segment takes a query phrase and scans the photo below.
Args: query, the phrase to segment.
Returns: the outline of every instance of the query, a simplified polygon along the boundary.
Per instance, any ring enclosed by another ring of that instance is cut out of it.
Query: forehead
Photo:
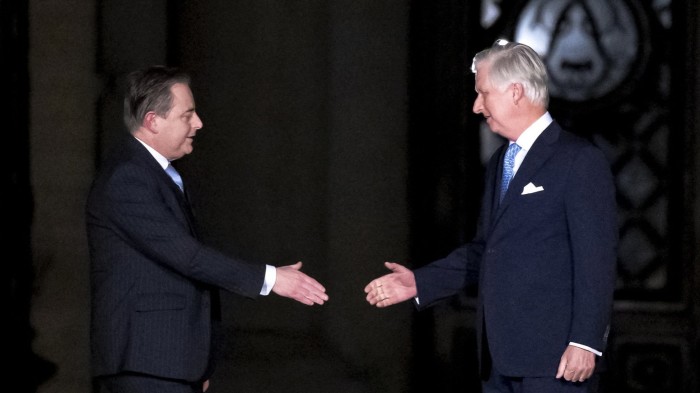
[[[180,106],[191,107],[194,105],[194,101],[192,93],[189,86],[186,84],[180,83],[176,83],[171,87],[171,91],[173,98],[173,107]]]
[[[476,66],[475,79],[475,84],[477,89],[482,90],[492,86],[489,84],[489,74],[490,66],[487,62],[483,62]]]

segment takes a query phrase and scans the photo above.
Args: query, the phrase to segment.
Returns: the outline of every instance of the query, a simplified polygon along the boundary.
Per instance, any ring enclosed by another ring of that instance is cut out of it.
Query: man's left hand
[[[573,382],[582,382],[590,378],[593,373],[595,366],[595,354],[586,350],[569,344],[561,358],[556,377],[558,379],[563,377],[565,380]]]

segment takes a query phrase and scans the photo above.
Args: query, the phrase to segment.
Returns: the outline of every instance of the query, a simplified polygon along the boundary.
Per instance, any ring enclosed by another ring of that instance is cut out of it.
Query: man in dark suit
[[[472,65],[477,95],[472,111],[484,116],[491,130],[510,141],[494,153],[486,168],[485,187],[477,232],[474,239],[441,259],[412,271],[401,265],[389,262],[384,263],[393,272],[372,281],[365,288],[368,303],[379,307],[385,307],[414,298],[419,309],[423,309],[478,282],[477,335],[483,392],[535,393],[584,391],[606,344],[612,310],[618,234],[614,183],[608,163],[600,150],[588,142],[562,129],[548,113],[547,70],[538,55],[527,45],[499,40],[494,46],[477,54]]]
[[[198,239],[196,224],[190,208],[185,187],[170,162],[192,152],[194,137],[203,125],[196,111],[189,76],[175,69],[157,66],[131,73],[125,100],[125,122],[131,134],[103,163],[90,191],[86,210],[87,230],[91,263],[91,343],[92,365],[96,388],[101,392],[122,393],[190,393],[206,391],[213,366],[217,325],[220,320],[218,289],[222,289],[251,298],[272,292],[308,305],[323,304],[328,298],[322,285],[300,271],[301,263],[276,268],[270,265],[255,264],[231,257],[205,245]]]

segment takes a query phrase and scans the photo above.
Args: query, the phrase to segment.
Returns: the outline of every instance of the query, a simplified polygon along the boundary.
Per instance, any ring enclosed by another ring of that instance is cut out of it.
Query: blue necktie
[[[180,190],[184,192],[184,187],[182,179],[180,175],[174,167],[170,164],[166,167],[165,171],[177,185],[180,189]]]
[[[515,143],[509,145],[504,158],[503,169],[503,173],[501,185],[500,200],[501,202],[507,190],[510,182],[513,176],[513,170],[515,161],[515,157],[521,149],[521,147]]]

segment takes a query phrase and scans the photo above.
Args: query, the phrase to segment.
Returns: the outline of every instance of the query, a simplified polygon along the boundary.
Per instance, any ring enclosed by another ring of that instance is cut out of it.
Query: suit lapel
[[[173,194],[175,199],[187,222],[189,228],[193,236],[197,237],[196,226],[193,213],[188,200],[185,195],[173,181],[143,145],[132,136],[127,144],[131,150],[134,157],[143,163],[144,166],[148,167],[151,172],[164,183]],[[185,192],[187,191],[185,186]]]
[[[185,186],[185,192],[181,194],[181,200],[182,200],[181,204],[186,214],[188,221],[189,226],[192,233],[195,238],[199,238],[197,230],[197,227],[192,206],[190,203],[190,199],[188,196],[187,189]]]
[[[522,191],[524,187],[539,170],[549,159],[556,150],[556,142],[558,141],[561,129],[556,122],[552,122],[542,133],[536,140],[523,161],[511,182],[505,196],[496,210],[497,212],[494,216],[493,225],[499,219],[512,202]],[[499,177],[502,172],[502,157],[499,166]],[[496,182],[496,186],[500,186],[500,182]],[[493,192],[498,195],[498,190]],[[493,203],[498,204],[497,199]]]
[[[172,187],[170,187],[176,198],[180,208],[184,213],[189,227],[191,232],[195,238],[198,238],[194,216],[189,200],[187,196],[187,187],[184,188],[184,192],[179,189],[179,188],[165,172],[166,171],[161,170],[167,178],[167,180]]]
[[[483,222],[488,224],[487,233],[489,232],[495,222],[500,210],[500,205],[499,201],[500,197],[500,188],[503,169],[503,163],[505,152],[507,148],[507,143],[506,143],[496,151],[495,156],[497,157],[496,162],[491,164],[491,168],[496,168],[486,175],[489,182],[491,183],[486,185],[485,189],[487,193],[485,196],[485,201],[490,201],[490,208],[486,209],[489,214],[488,218]]]

